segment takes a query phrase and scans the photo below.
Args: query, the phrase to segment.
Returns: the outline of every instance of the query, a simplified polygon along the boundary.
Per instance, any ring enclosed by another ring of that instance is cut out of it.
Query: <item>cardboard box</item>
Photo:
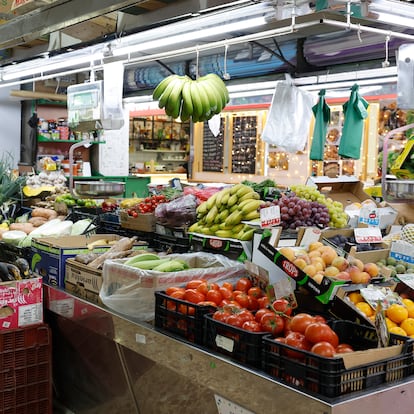
[[[223,238],[196,233],[189,233],[189,238],[191,250],[196,252],[201,251],[221,254],[231,259],[243,262],[246,260],[251,260],[252,256],[252,241],[244,241],[228,238]]]
[[[32,240],[32,247],[33,254],[31,262],[31,267],[32,271],[43,277],[44,282],[54,286],[64,287],[65,269],[65,263],[68,258],[72,258],[78,254],[83,254],[91,252],[96,253],[102,253],[110,249],[111,245],[96,246],[92,251],[88,249],[88,244],[96,240],[105,239],[110,241],[115,240],[119,240],[121,236],[113,234],[99,234],[88,236],[73,236],[55,237],[37,238]]]
[[[336,178],[331,178],[323,176],[319,177],[309,177],[305,185],[313,185],[323,194],[327,197],[329,197],[335,201],[339,201],[343,204],[344,208],[353,203],[360,203],[366,200],[370,200],[375,201],[363,190],[364,184],[354,177],[343,176]]]
[[[36,277],[37,278],[26,279],[0,283],[0,329],[15,329],[33,325],[43,323],[43,297],[42,278]]]
[[[133,230],[141,231],[146,232],[155,232],[156,220],[155,215],[152,213],[140,214],[136,217],[132,217],[128,215],[125,211],[120,211],[120,221],[121,227]]]
[[[294,264],[281,254],[279,250],[270,243],[270,237],[263,237],[260,242],[259,249],[273,265],[283,270],[286,274],[288,276],[295,280],[298,288],[302,287],[311,293],[321,302],[326,304],[333,299],[339,286],[347,283],[343,280],[337,280],[327,277],[323,277],[321,283],[318,283]]]
[[[99,297],[99,293],[102,283],[102,270],[92,268],[75,260],[75,259],[70,258],[66,260],[65,285],[65,289],[73,293],[90,301],[100,304],[102,303]]]

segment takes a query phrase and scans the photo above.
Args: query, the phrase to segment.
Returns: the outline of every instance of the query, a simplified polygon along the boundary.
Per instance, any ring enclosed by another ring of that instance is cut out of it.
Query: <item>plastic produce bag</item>
[[[159,204],[156,208],[154,213],[156,218],[157,223],[170,227],[179,227],[193,224],[197,219],[196,206],[197,208],[197,196],[190,194],[175,198],[167,203]]]
[[[312,109],[315,119],[315,123],[310,154],[310,159],[313,160],[323,161],[324,157],[324,147],[326,138],[327,128],[328,124],[330,120],[330,108],[327,104],[325,100],[325,89],[321,89],[319,93],[319,101]]]
[[[310,123],[312,115],[312,108],[314,104],[314,99],[313,95],[296,87],[290,81],[283,81],[277,83],[265,126],[262,135],[262,140],[270,144],[276,145],[288,152],[293,152],[302,151],[305,147],[308,139]]]
[[[212,283],[227,281],[234,283],[241,277],[246,276],[247,272],[244,264],[230,259],[222,255],[203,252],[196,253],[172,254],[167,257],[183,259],[189,264],[190,268],[180,272],[163,272],[139,269],[124,265],[127,259],[107,260],[104,263],[102,276],[103,280],[100,291],[100,298],[104,304],[115,311],[142,321],[149,321],[153,319],[155,314],[155,291],[162,291],[171,286],[181,286],[191,280],[198,279],[205,279]]]
[[[349,99],[343,106],[344,114],[345,118],[340,142],[338,152],[339,155],[344,158],[359,159],[361,150],[362,136],[364,124],[364,120],[368,115],[367,109],[369,105],[367,101],[358,94],[359,86],[360,85],[354,84],[351,89],[351,94]]]

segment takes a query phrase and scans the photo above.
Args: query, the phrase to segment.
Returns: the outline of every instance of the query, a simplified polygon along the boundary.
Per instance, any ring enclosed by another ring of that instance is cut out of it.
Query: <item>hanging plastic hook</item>
[[[362,39],[361,35],[362,33],[361,26],[359,23],[358,26],[357,34],[359,42],[362,43]]]
[[[390,35],[387,35],[385,39],[385,59],[382,63],[382,67],[385,68],[390,66],[389,57],[389,47]]]
[[[199,50],[197,45],[196,50],[196,72],[195,70],[196,79],[198,79],[199,75]]]
[[[225,80],[229,80],[231,77],[229,73],[227,71],[227,58],[228,48],[229,48],[228,44],[225,45],[224,58],[224,70],[223,77]]]

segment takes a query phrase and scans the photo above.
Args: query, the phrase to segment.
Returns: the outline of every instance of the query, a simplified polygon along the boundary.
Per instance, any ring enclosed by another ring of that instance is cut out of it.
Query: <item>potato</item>
[[[31,215],[33,217],[43,217],[49,220],[56,218],[58,215],[58,214],[55,210],[47,208],[39,207],[37,207],[32,210]]]
[[[48,221],[45,217],[32,217],[27,221],[30,223],[35,227],[39,227],[40,226]]]

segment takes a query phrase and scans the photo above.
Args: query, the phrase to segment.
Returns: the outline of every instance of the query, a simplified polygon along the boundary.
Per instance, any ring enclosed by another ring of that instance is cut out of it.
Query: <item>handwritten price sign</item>
[[[260,224],[261,228],[267,228],[277,226],[280,224],[280,207],[278,206],[269,206],[271,207],[264,208],[260,210]]]

